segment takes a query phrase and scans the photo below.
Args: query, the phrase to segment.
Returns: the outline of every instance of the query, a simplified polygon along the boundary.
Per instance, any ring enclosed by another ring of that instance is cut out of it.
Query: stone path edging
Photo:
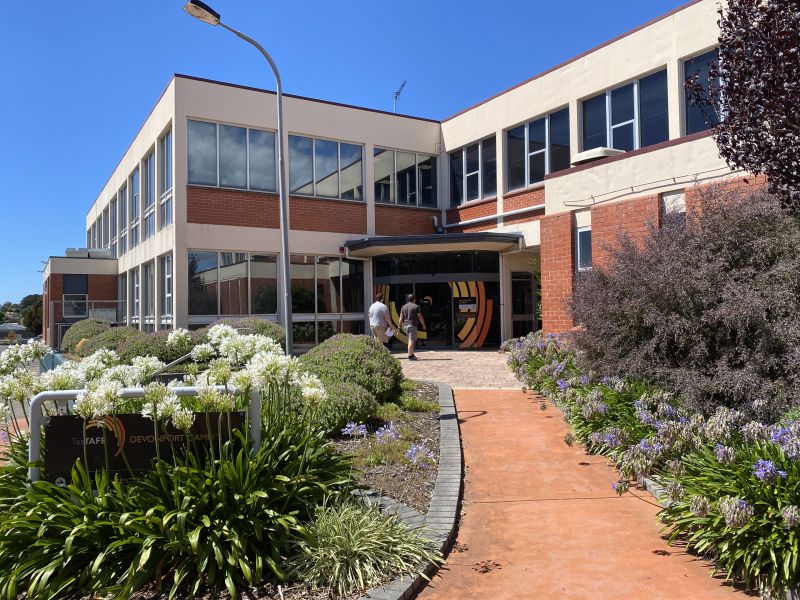
[[[366,501],[378,503],[385,512],[394,512],[409,526],[424,526],[423,535],[434,543],[436,549],[445,555],[455,539],[459,509],[463,491],[462,481],[463,467],[463,457],[457,413],[452,389],[448,384],[437,383],[440,408],[440,422],[439,458],[436,482],[427,515],[423,514],[408,506],[374,492],[364,493]],[[402,575],[386,585],[371,589],[362,596],[362,600],[407,600],[414,597],[429,582],[421,573],[410,575]],[[419,570],[429,579],[438,569],[438,565],[429,563]]]

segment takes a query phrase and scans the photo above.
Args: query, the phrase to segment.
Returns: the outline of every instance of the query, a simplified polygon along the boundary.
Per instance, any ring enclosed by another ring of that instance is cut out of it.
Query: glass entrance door
[[[451,291],[448,283],[416,283],[414,287],[420,310],[427,326],[427,338],[419,343],[419,347],[449,347],[453,345],[452,332],[452,312]]]

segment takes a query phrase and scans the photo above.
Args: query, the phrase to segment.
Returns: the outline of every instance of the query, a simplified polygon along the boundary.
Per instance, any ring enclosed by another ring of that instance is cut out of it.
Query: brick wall
[[[447,209],[446,214],[448,224],[454,224],[464,221],[494,215],[497,213],[497,199],[491,199],[483,201],[474,201],[459,207]],[[482,231],[494,228],[496,225],[496,220],[489,220],[475,224],[448,230],[455,233],[462,232],[473,232]]]
[[[118,277],[115,275],[108,275],[90,274],[88,277],[88,297],[89,301],[98,301],[105,300],[116,301],[118,298]]]
[[[708,192],[709,188],[714,188],[718,189],[723,193],[727,191],[746,190],[748,189],[754,192],[767,187],[767,180],[766,176],[750,176],[746,177],[736,177],[687,187],[685,191],[685,200],[687,214],[696,211],[704,193]]]
[[[247,227],[279,228],[279,201],[277,195],[254,192],[187,186],[187,221],[193,223]],[[289,201],[290,209],[290,228],[296,230],[367,234],[367,212],[365,204],[359,202],[299,197],[291,197]]]
[[[43,335],[45,343],[52,344],[55,336],[58,333],[50,328],[50,301],[60,301],[63,296],[63,275],[59,273],[55,273],[50,275],[43,285]],[[62,318],[61,302],[59,302],[54,305],[54,322],[59,322]]]
[[[635,241],[640,242],[647,236],[650,225],[659,226],[661,209],[660,196],[656,194],[622,201],[596,205],[591,210],[592,246],[592,266],[601,267],[607,266],[610,256],[610,251],[617,245],[620,234],[625,233]]]
[[[547,333],[557,333],[567,331],[572,328],[573,324],[566,305],[572,295],[575,267],[573,236],[573,214],[569,212],[545,216],[541,218],[541,297],[543,330]]]
[[[433,216],[439,217],[439,211],[434,209],[376,204],[375,209],[375,217],[376,235],[392,236],[436,233],[432,220]]]
[[[503,208],[504,212],[508,212],[520,209],[544,204],[545,200],[545,188],[542,186],[530,190],[526,190],[519,192],[512,192],[505,195],[503,201]]]

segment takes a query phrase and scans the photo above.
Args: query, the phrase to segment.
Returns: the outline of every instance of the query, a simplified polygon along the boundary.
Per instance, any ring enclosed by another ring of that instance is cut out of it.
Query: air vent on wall
[[[578,153],[572,156],[571,163],[574,166],[621,154],[622,154],[626,151],[605,147],[598,147]]]

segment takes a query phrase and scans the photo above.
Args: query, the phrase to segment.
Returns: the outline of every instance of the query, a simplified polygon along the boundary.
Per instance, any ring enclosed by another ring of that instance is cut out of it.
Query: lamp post
[[[260,44],[248,36],[228,26],[222,22],[219,14],[202,1],[198,0],[191,0],[185,4],[184,9],[190,15],[208,24],[224,28],[255,47],[266,59],[273,71],[276,81],[277,108],[278,164],[278,181],[281,246],[281,280],[283,291],[282,315],[286,332],[286,355],[291,355],[293,347],[290,271],[288,196],[285,169],[284,133],[282,91],[282,81],[276,65],[272,58]]]

